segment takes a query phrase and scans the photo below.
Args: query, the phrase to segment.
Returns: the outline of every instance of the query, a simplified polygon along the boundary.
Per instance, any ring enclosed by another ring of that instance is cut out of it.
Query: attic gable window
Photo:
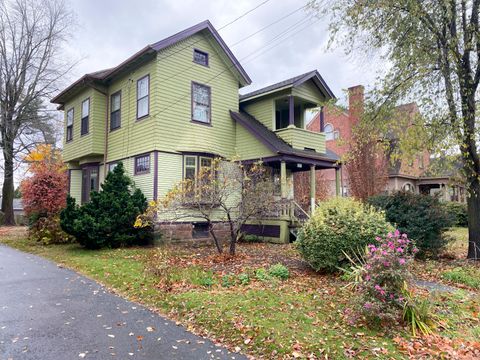
[[[89,121],[90,99],[88,98],[82,102],[81,111],[81,135],[85,135],[89,133]]]
[[[73,140],[73,129],[74,113],[74,109],[72,108],[67,111],[66,119],[67,118],[66,140],[67,142]]]
[[[139,119],[149,115],[149,78],[149,74],[137,80],[137,119]]]
[[[194,48],[193,57],[193,62],[204,66],[208,66],[208,53],[195,49]]]
[[[199,122],[207,124],[211,124],[211,90],[209,86],[204,85],[192,82],[192,96],[191,94],[192,102],[192,121]]]

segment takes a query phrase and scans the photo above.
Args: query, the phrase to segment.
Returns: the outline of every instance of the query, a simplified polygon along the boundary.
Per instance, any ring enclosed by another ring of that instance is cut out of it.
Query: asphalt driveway
[[[242,355],[231,353],[207,340],[189,333],[185,329],[139,305],[125,300],[109,292],[99,284],[72,271],[58,267],[50,261],[0,245],[0,360],[9,359],[40,359],[44,360],[93,359],[247,359]]]

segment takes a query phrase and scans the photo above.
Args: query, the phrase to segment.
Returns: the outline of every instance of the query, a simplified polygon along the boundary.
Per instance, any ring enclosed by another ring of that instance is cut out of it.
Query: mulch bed
[[[290,271],[300,274],[314,274],[308,264],[301,259],[294,249],[292,244],[249,243],[241,243],[237,244],[236,255],[233,257],[228,254],[228,249],[224,249],[224,254],[218,254],[212,245],[197,246],[183,243],[170,245],[170,251],[179,253],[182,255],[170,260],[176,265],[181,266],[186,266],[197,265],[215,272],[222,273],[233,273],[238,274],[249,268],[257,269],[262,267],[267,268],[272,265],[279,263],[288,267]]]

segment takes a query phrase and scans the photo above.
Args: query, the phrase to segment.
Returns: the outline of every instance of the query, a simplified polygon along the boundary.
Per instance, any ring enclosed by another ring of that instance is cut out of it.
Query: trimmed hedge
[[[302,256],[314,270],[333,272],[348,262],[344,252],[350,255],[362,251],[369,244],[375,244],[377,236],[383,237],[394,228],[386,221],[384,213],[370,206],[349,198],[335,198],[319,204],[313,215],[300,230],[296,244],[298,249]]]
[[[443,204],[452,221],[452,226],[459,226],[464,227],[468,226],[468,218],[467,205],[462,203],[452,202],[447,202]]]
[[[415,194],[411,192],[401,191],[390,194],[371,197],[368,202],[377,208],[385,211],[386,219],[397,227],[401,233],[406,233],[410,239],[414,240],[419,252],[419,256],[437,256],[439,251],[443,249],[448,242],[447,237],[442,237],[442,231],[451,226],[452,226],[452,221],[444,206],[437,197],[423,194]]]

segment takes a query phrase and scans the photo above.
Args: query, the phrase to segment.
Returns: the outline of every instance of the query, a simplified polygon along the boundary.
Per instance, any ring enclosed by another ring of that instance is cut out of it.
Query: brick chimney
[[[348,88],[349,104],[349,115],[351,123],[353,124],[357,123],[360,119],[364,110],[364,86],[358,85]]]

